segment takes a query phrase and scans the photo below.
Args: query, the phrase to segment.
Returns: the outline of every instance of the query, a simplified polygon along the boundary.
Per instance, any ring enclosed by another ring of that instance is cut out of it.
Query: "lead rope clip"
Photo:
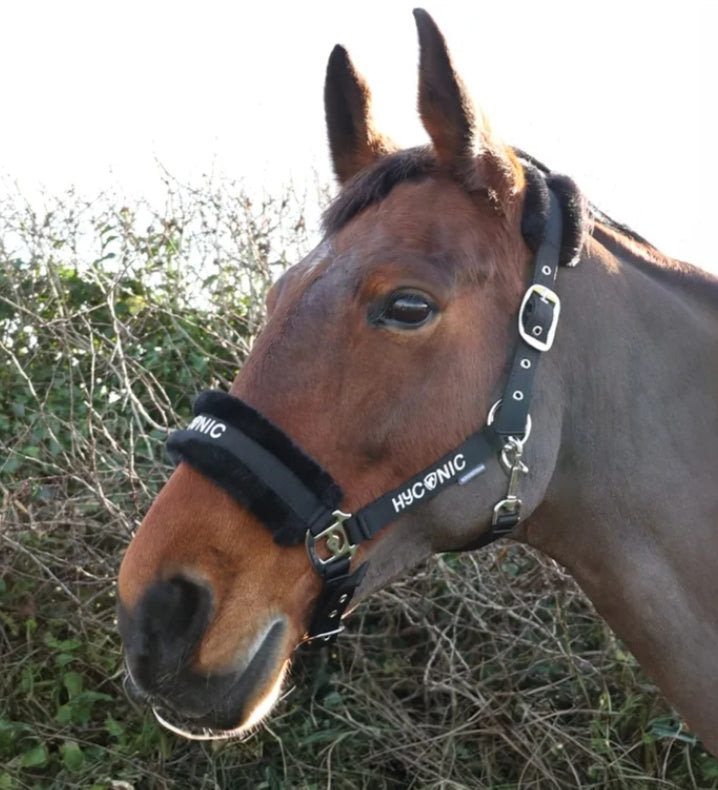
[[[524,440],[520,440],[515,437],[509,437],[501,452],[501,463],[509,478],[506,497],[495,504],[493,512],[492,525],[496,531],[507,532],[519,522],[522,503],[518,495],[519,483],[522,475],[527,474],[530,468],[522,461]]]

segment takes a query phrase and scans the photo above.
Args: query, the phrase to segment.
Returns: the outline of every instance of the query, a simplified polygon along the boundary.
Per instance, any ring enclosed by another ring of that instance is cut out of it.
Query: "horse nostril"
[[[169,642],[186,638],[200,627],[204,630],[204,622],[199,621],[204,611],[203,602],[203,595],[207,596],[207,591],[189,580],[179,577],[175,577],[150,589],[144,601],[144,625],[147,636],[165,640]]]
[[[185,578],[177,576],[165,581],[158,582],[151,586],[131,613],[121,613],[120,625],[128,663],[133,679],[147,692],[157,688],[162,681],[175,676],[185,667],[192,652],[199,643],[210,619],[212,604],[212,597],[209,589]]]

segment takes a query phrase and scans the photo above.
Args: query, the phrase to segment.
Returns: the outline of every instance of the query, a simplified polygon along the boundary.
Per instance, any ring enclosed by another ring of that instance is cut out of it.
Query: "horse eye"
[[[410,293],[401,293],[393,296],[384,307],[379,316],[377,322],[381,324],[409,328],[416,328],[427,322],[434,314],[436,309],[433,303],[420,294]]]

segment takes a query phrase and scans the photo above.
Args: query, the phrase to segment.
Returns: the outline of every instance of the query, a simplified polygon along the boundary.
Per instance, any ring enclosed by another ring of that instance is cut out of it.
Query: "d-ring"
[[[510,437],[522,445],[527,441],[531,433],[532,426],[532,422],[530,414],[527,415],[525,431],[522,437]],[[503,398],[499,398],[490,408],[487,418],[487,425],[492,425],[501,406]]]

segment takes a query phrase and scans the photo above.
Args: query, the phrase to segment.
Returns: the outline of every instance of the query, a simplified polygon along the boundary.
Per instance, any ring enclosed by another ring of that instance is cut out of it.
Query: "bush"
[[[570,580],[552,563],[517,545],[477,554],[441,556],[361,606],[333,653],[299,653],[293,668],[294,687],[271,719],[246,741],[212,745],[185,742],[159,729],[147,711],[135,708],[124,694],[122,660],[114,620],[114,579],[124,546],[168,473],[162,446],[169,430],[188,421],[192,397],[207,386],[228,387],[262,322],[263,293],[274,274],[308,245],[301,202],[289,191],[281,201],[253,201],[237,185],[209,183],[191,189],[168,180],[166,205],[159,211],[141,203],[131,207],[109,195],[89,203],[70,193],[39,211],[15,198],[0,205],[0,508],[2,552],[0,559],[0,790],[27,788],[337,788],[718,788],[718,764],[681,725]]]

